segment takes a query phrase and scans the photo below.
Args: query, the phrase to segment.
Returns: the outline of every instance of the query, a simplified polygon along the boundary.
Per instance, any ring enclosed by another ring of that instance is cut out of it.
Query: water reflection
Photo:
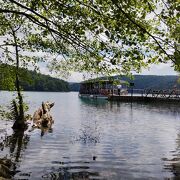
[[[19,178],[18,179],[21,177],[26,177],[26,178],[31,176],[31,172],[27,173],[22,172],[18,170],[20,166],[20,164],[23,158],[23,155],[28,146],[28,144],[30,140],[30,136],[29,132],[32,132],[32,128],[31,130],[21,131],[12,131],[12,134],[10,135],[7,134],[5,129],[3,129],[2,131],[1,129],[0,140],[0,149],[3,153],[4,157],[2,158],[0,158],[0,179],[1,177],[6,178],[11,178],[17,173]],[[52,133],[52,128],[48,128],[42,127],[40,128],[41,132],[41,136],[42,136],[46,133]],[[3,161],[9,162],[8,165],[9,166],[4,167]],[[3,168],[2,166],[3,163]]]
[[[20,161],[22,151],[24,151],[27,147],[27,145],[30,139],[30,136],[29,135],[24,133],[24,131],[15,131],[12,135],[8,137],[8,141],[6,142],[7,144],[5,145],[9,146],[10,152],[10,156],[14,158],[15,158],[15,162],[19,162],[19,159]]]
[[[43,175],[42,176],[43,179],[55,179],[64,180],[64,179],[71,180],[69,179],[76,180],[82,180],[103,179],[99,174],[97,171],[90,170],[90,167],[87,165],[91,162],[81,162],[77,161],[73,162],[62,162],[54,161],[53,164],[58,164],[59,166],[58,168],[54,168],[52,167],[49,173],[46,173]],[[82,164],[80,165],[74,165],[73,167],[73,164]]]
[[[2,156],[0,156],[0,177],[6,178],[10,178],[16,174],[17,173],[20,175],[18,176],[30,176],[31,173],[27,174],[28,173],[21,173],[19,170],[17,171],[17,167],[18,169],[23,158],[23,155],[27,147],[30,140],[30,136],[29,132],[32,132],[33,130],[33,126],[31,130],[24,130],[26,131],[18,130],[14,131],[9,128],[11,127],[5,127],[8,129],[4,129],[6,128],[0,130],[0,148],[1,152],[3,152]],[[42,136],[46,133],[52,133],[52,127],[43,127],[39,128],[41,131],[41,136]],[[8,163],[8,164],[6,163],[7,161]],[[9,132],[11,131],[12,133]]]
[[[40,128],[41,130],[41,137],[44,136],[45,133],[52,133],[53,132],[53,128],[51,127],[42,127]]]
[[[93,106],[95,106],[98,107],[96,106],[101,107],[106,106],[108,101],[104,99],[97,99],[83,98],[79,98],[80,100],[83,104],[87,104]]]
[[[4,157],[1,159],[0,164],[2,164],[3,160],[9,162],[7,166],[7,164],[3,164],[6,166],[0,166],[0,176],[4,177],[5,178],[9,178],[17,172],[16,169],[20,162],[22,158],[22,153],[27,147],[27,145],[30,139],[29,140],[30,136],[29,135],[24,133],[24,131],[13,131],[12,135],[2,134],[1,135],[1,140],[0,145],[1,151],[6,151],[2,153],[4,154]],[[3,175],[2,173],[3,171]]]
[[[41,131],[40,135],[41,137],[48,133],[52,133],[53,131],[52,125],[48,127],[41,126],[37,127],[32,126],[30,130],[28,131],[31,132],[35,130],[35,129],[39,129]]]
[[[81,103],[87,105],[91,107],[105,108],[114,111],[115,107],[119,108],[119,109],[123,106],[127,106],[131,109],[143,108],[145,112],[145,110],[158,112],[169,113],[173,113],[174,115],[178,115],[176,114],[180,113],[180,103],[162,102],[161,103],[155,102],[147,102],[149,103],[143,102],[127,102],[111,101],[100,99],[94,99],[84,98],[80,98]]]
[[[178,103],[175,104],[171,103],[162,103],[154,102],[156,103],[151,102],[147,103],[143,102],[133,102],[131,103],[127,102],[128,103],[120,102],[112,102],[112,101],[108,103],[112,104],[110,106],[112,107],[113,105],[117,105],[117,107],[125,106],[123,105],[129,106],[130,109],[135,109],[140,108],[145,110],[143,111],[149,110],[147,111],[152,111],[160,113],[172,113],[170,114],[178,115],[180,112],[180,104]]]

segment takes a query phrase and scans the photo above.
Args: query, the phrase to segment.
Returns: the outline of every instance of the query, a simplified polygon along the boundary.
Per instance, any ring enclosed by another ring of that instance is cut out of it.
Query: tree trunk
[[[23,100],[20,89],[18,74],[16,72],[16,89],[18,96],[18,104],[19,110],[18,115],[17,117],[19,118],[15,119],[15,121],[13,127],[13,129],[24,129],[25,127],[24,112],[23,104]]]
[[[21,94],[19,79],[19,59],[18,46],[15,32],[12,28],[12,32],[14,39],[15,48],[16,58],[16,81],[15,86],[16,84],[16,89],[18,96],[18,102],[19,112],[17,117],[18,117],[15,121],[13,127],[11,128],[16,129],[24,129],[25,127],[24,111],[23,104],[23,98]]]

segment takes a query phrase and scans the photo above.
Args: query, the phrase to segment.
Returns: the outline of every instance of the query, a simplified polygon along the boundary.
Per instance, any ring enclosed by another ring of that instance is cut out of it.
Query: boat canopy
[[[106,84],[120,85],[124,84],[125,85],[126,84],[127,86],[127,82],[123,80],[115,79],[109,79],[111,80],[105,79],[89,79],[91,80],[82,81],[81,84],[97,84],[95,83],[104,84],[108,83]]]
[[[93,80],[89,80],[81,82],[81,83],[80,89],[82,90],[83,89],[89,90],[98,89],[119,89],[127,87],[127,83],[126,81],[118,80],[112,80],[96,79],[91,79]]]
[[[109,79],[111,80],[105,79],[91,79],[89,80],[88,80],[81,82],[80,89],[79,93],[82,94],[95,94],[104,95],[106,96],[110,94],[120,94],[120,91],[124,90],[122,89],[127,89],[127,82],[122,80],[116,79]]]

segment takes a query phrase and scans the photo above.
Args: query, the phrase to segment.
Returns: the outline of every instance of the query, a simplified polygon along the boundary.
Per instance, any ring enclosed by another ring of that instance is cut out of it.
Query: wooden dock
[[[131,94],[125,95],[110,95],[108,98],[109,101],[114,101],[131,102],[172,102],[176,103],[176,102],[180,103],[180,90],[162,90],[146,89],[147,90],[141,89],[135,89],[132,91],[138,92],[138,95],[131,92]]]

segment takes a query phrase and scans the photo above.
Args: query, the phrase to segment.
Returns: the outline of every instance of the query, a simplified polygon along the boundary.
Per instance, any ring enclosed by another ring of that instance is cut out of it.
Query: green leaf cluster
[[[147,67],[152,63],[164,63],[171,61],[175,69],[179,71],[179,56],[180,52],[179,47],[179,34],[180,30],[179,23],[179,0],[155,0],[108,0],[104,1],[100,0],[93,1],[81,0],[41,0],[37,1],[33,0],[2,0],[0,3],[0,17],[2,20],[0,24],[0,35],[8,37],[5,42],[7,48],[4,54],[4,58],[13,63],[13,59],[9,52],[10,50],[9,45],[13,43],[11,32],[12,28],[16,30],[18,47],[21,54],[20,58],[23,66],[28,67],[31,62],[34,66],[41,60],[49,62],[49,66],[51,70],[57,72],[61,75],[71,73],[72,71],[85,72],[110,75],[113,74],[129,74],[132,72],[141,72],[142,68]],[[43,58],[38,58],[34,56],[23,53],[29,51],[43,54]],[[44,55],[48,55],[49,59]]]

